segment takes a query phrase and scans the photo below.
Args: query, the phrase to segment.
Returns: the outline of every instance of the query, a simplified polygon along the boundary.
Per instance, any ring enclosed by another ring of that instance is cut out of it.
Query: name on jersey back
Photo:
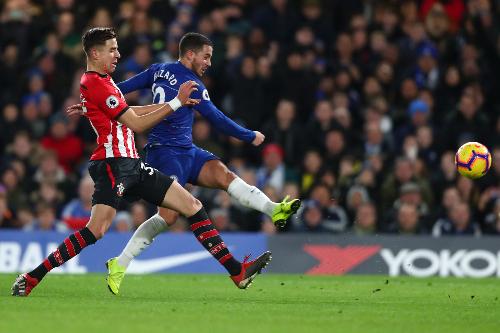
[[[154,81],[156,81],[159,77],[168,81],[170,85],[174,86],[177,82],[177,80],[174,74],[169,72],[162,69],[163,70],[159,70],[154,73]]]

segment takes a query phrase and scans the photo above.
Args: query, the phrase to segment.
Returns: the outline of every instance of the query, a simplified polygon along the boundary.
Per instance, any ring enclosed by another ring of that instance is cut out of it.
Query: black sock
[[[80,253],[83,248],[96,242],[96,238],[89,229],[85,227],[66,238],[58,247],[55,251],[50,254],[39,266],[32,271],[28,273],[30,276],[36,278],[39,282],[52,269],[61,265]]]
[[[204,246],[206,250],[210,252],[216,260],[217,259],[231,275],[238,275],[241,271],[241,263],[236,260],[228,250],[218,232],[213,225],[204,208],[201,208],[196,214],[188,218],[191,230],[200,243]]]

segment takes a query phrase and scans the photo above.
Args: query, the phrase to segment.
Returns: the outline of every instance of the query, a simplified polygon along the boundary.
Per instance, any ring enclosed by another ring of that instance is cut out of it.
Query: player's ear
[[[90,53],[91,59],[96,60],[100,57],[99,56],[97,48],[94,47],[90,49]]]

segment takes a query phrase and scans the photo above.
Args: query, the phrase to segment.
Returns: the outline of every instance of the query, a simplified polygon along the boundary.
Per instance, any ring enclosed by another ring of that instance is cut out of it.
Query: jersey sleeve
[[[122,94],[114,85],[109,82],[103,81],[99,81],[99,84],[94,85],[87,99],[94,104],[107,116],[111,119],[116,119],[128,110],[129,107]]]
[[[117,85],[124,95],[125,94],[138,90],[142,89],[151,88],[153,82],[153,78],[155,70],[156,70],[157,64],[153,64],[142,72],[128,79],[117,84]]]
[[[193,98],[200,99],[200,103],[193,108],[204,117],[220,132],[226,135],[235,137],[236,138],[249,143],[253,141],[256,135],[254,132],[239,125],[228,117],[211,102],[208,92],[204,85],[199,82],[198,91],[196,91],[192,94]]]

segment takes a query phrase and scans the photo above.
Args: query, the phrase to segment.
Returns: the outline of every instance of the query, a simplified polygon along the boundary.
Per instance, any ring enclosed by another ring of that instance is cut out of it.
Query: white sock
[[[230,184],[227,191],[231,196],[240,202],[243,206],[255,209],[271,217],[274,209],[278,204],[272,201],[262,192],[257,188],[246,183],[241,178],[237,177]]]
[[[168,226],[164,219],[157,213],[140,225],[131,238],[122,252],[118,257],[118,262],[121,266],[128,267],[131,261],[150,245],[156,236],[165,230]]]

